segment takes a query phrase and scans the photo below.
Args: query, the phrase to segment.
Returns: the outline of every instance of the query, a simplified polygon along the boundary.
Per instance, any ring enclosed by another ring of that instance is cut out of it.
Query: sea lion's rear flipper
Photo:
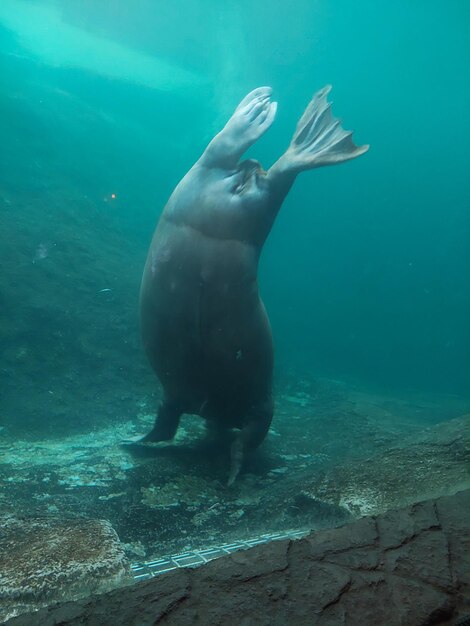
[[[299,121],[289,147],[286,152],[271,169],[295,174],[301,171],[327,165],[339,163],[353,159],[368,151],[369,145],[357,146],[352,139],[352,131],[347,131],[343,129],[339,120],[334,117],[331,111],[331,103],[327,102],[327,97],[332,87],[328,85],[316,93],[313,97]]]
[[[198,163],[207,167],[228,168],[234,168],[245,151],[261,137],[268,129],[274,120],[278,104],[269,100],[272,93],[272,87],[259,87],[248,94],[242,100],[223,129],[212,139]]]
[[[178,428],[180,419],[182,412],[179,406],[164,399],[159,408],[153,429],[146,435],[140,439],[140,443],[154,443],[164,441],[169,441],[173,439]]]
[[[245,425],[237,434],[231,446],[230,471],[227,485],[230,486],[234,483],[239,474],[245,460],[246,454],[259,446],[266,436],[272,420],[273,412],[273,407],[272,400],[270,399],[257,406],[253,407],[247,416]]]

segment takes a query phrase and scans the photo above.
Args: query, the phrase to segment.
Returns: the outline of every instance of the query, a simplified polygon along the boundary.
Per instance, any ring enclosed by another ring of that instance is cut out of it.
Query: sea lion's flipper
[[[251,92],[242,100],[225,126],[214,138],[210,143],[198,163],[207,167],[234,168],[245,151],[265,133],[273,122],[277,108],[277,103],[269,101],[272,91],[272,87],[259,87]]]
[[[353,159],[368,151],[369,145],[357,146],[352,139],[352,131],[347,131],[342,128],[340,121],[334,117],[331,111],[331,104],[326,100],[332,86],[328,85],[314,95],[298,123],[293,137],[287,151],[272,168],[273,172],[281,171],[295,174],[304,170],[339,163]]]
[[[239,474],[244,460],[244,447],[242,438],[240,432],[236,437],[231,446],[230,457],[230,468],[229,477],[227,482],[227,486],[231,486],[235,481]]]
[[[179,423],[182,412],[178,406],[166,401],[163,401],[159,408],[153,429],[140,440],[141,443],[167,441],[171,440],[175,436]]]
[[[230,472],[227,484],[229,487],[234,483],[239,474],[245,459],[246,453],[253,450],[259,446],[266,436],[272,420],[273,412],[273,405],[271,399],[267,402],[264,402],[257,407],[253,407],[246,419],[246,424],[236,436],[231,446]]]

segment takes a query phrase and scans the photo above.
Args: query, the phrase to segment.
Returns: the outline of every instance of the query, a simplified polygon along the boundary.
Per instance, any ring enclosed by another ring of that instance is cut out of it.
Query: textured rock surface
[[[127,580],[130,570],[123,548],[114,530],[108,522],[99,520],[72,520],[68,521],[36,518],[18,518],[8,514],[0,518],[0,619],[5,619],[21,612],[50,604],[59,600],[83,597],[95,592],[106,591]]]
[[[19,440],[0,431],[0,511],[20,516],[108,519],[116,530],[132,561],[157,559],[165,555],[249,539],[265,533],[315,529],[338,526],[353,517],[381,513],[394,508],[470,488],[470,404],[444,396],[422,402],[420,396],[405,398],[369,394],[340,382],[291,376],[284,378],[277,402],[277,418],[266,442],[248,462],[246,471],[231,489],[226,488],[228,450],[207,444],[203,421],[195,417],[185,418],[174,442],[158,449],[142,446],[140,457],[118,443],[151,430],[155,415],[143,414],[138,419],[77,435],[37,440]]]
[[[149,581],[89,599],[58,605],[29,616],[21,616],[8,622],[9,626],[47,626],[55,624],[124,625],[176,624],[272,625],[283,624],[333,626],[340,624],[355,626],[405,626],[457,624],[470,612],[470,532],[469,524],[470,493],[468,489],[456,495],[423,502],[376,517],[366,517],[339,528],[319,531],[301,540],[275,542],[222,558],[198,569],[178,570]]]
[[[470,413],[455,419],[443,422],[413,435],[404,437],[402,441],[373,455],[341,464],[327,472],[316,475],[312,473],[297,478],[298,494],[303,497],[303,505],[308,506],[309,498],[315,501],[319,499],[350,511],[355,516],[377,514],[418,501],[455,493],[470,488]]]

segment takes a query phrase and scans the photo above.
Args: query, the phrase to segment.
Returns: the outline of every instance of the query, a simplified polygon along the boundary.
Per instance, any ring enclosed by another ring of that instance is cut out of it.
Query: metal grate
[[[271,541],[287,539],[297,539],[306,535],[311,531],[293,531],[284,533],[266,534],[254,539],[240,541],[216,547],[198,550],[194,550],[179,554],[163,557],[158,560],[142,563],[132,565],[132,570],[135,580],[146,580],[175,569],[189,567],[196,567],[215,559],[235,552],[253,547],[260,544],[264,544]]]

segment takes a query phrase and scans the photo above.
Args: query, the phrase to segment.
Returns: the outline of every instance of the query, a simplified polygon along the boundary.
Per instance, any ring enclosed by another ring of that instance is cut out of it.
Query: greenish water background
[[[358,143],[371,143],[370,153],[354,162],[301,175],[285,203],[265,248],[260,271],[261,291],[274,327],[278,372],[291,367],[308,374],[352,379],[372,388],[468,393],[470,385],[470,214],[468,160],[470,93],[469,4],[463,0],[380,3],[364,0],[271,2],[118,1],[65,0],[55,3],[5,0],[0,8],[0,164],[2,272],[0,279],[0,338],[3,354],[4,420],[14,425],[18,415],[28,415],[29,425],[49,419],[96,420],[92,407],[104,396],[110,415],[134,413],[137,400],[154,384],[139,345],[137,303],[140,274],[156,220],[169,194],[246,92],[259,85],[271,84],[280,109],[274,126],[249,153],[268,166],[282,153],[312,92],[332,82],[334,111],[355,134]],[[119,407],[108,403],[106,394],[119,398]]]

